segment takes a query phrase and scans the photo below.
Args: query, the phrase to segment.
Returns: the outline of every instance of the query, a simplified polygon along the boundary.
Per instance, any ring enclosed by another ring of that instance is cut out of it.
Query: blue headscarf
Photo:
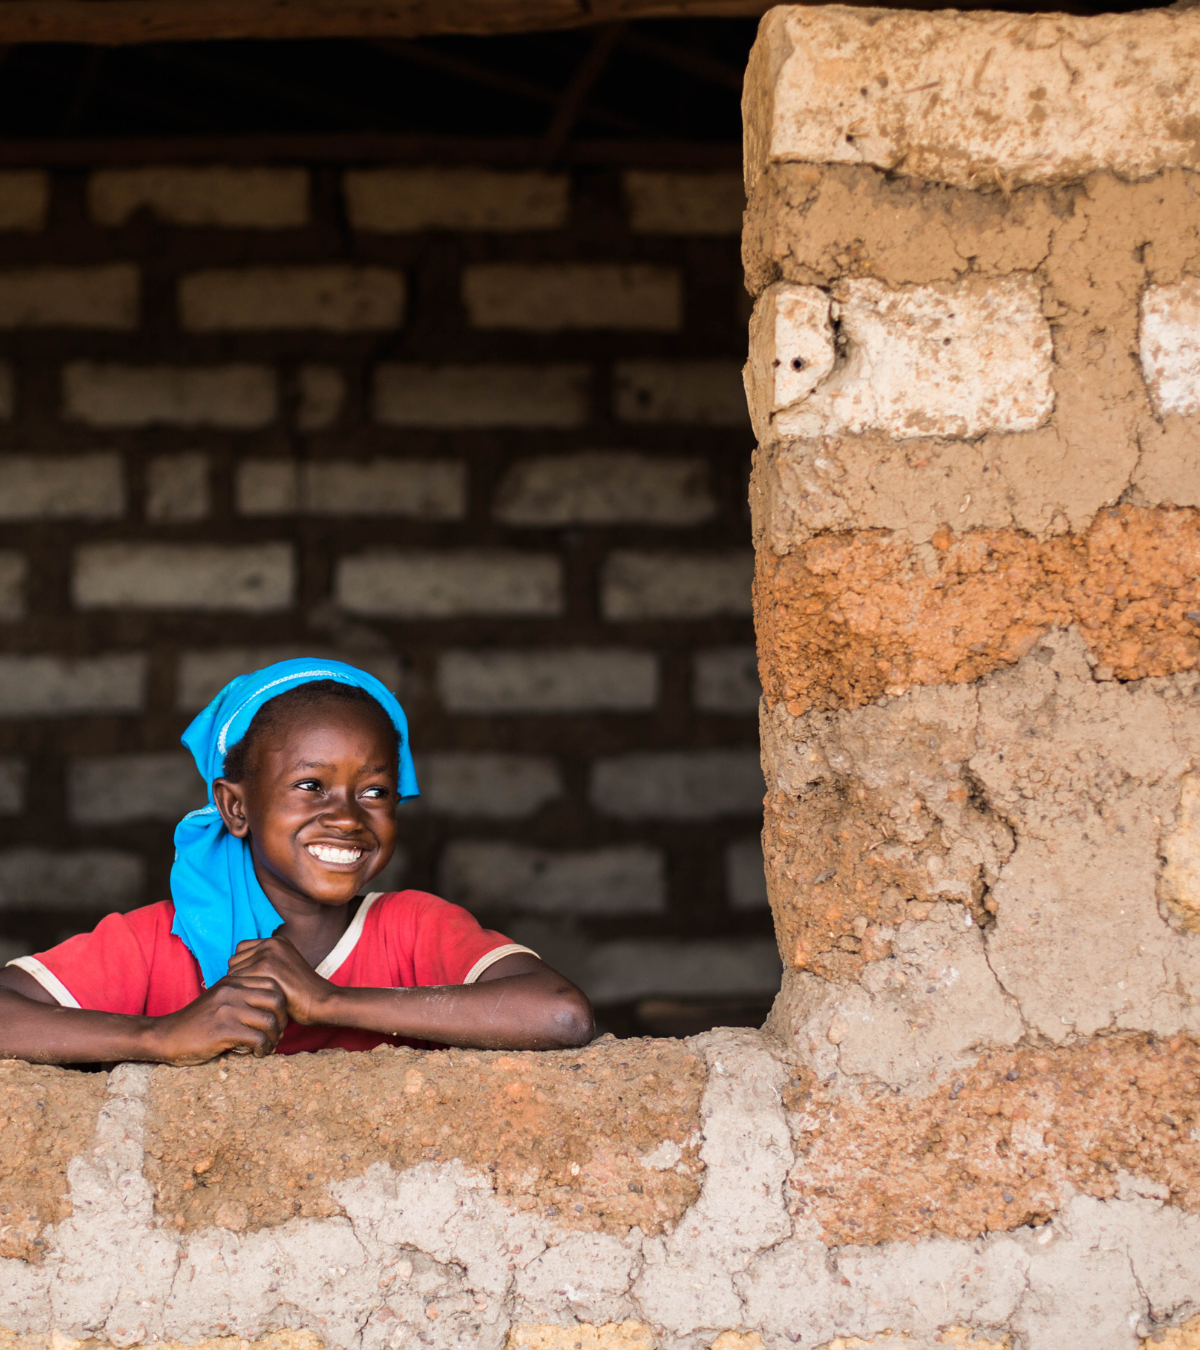
[[[182,737],[208,787],[209,805],[186,815],[175,830],[176,857],[171,873],[171,891],[176,911],[172,932],[180,937],[199,962],[206,988],[223,978],[239,941],[268,937],[284,922],[265,894],[255,874],[249,842],[230,835],[213,803],[213,780],[222,776],[227,752],[244,737],[255,714],[267,701],[304,683],[330,680],[364,689],[378,701],[390,717],[398,735],[398,796],[403,800],[419,795],[404,711],[392,693],[374,676],[342,662],[304,658],[281,662],[232,680],[192,722]]]

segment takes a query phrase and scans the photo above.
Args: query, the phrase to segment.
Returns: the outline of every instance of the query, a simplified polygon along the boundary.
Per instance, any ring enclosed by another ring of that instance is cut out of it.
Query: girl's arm
[[[259,1056],[270,1054],[287,1024],[286,998],[274,980],[258,975],[225,978],[177,1013],[162,1017],[136,1016],[61,1007],[33,977],[18,967],[0,968],[0,1056],[44,1063],[147,1061],[180,1064],[200,1064],[226,1051]]]
[[[502,958],[486,970],[476,983],[466,985],[387,989],[337,987],[317,974],[287,938],[274,937],[240,944],[230,966],[230,973],[263,975],[275,981],[286,995],[288,1016],[301,1024],[347,1026],[462,1047],[489,1049],[555,1049],[588,1044],[594,1032],[594,1016],[586,996],[566,978],[532,955],[520,953]]]

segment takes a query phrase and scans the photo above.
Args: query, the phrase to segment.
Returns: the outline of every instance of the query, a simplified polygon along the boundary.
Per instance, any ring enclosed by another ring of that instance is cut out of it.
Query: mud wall
[[[746,265],[755,298],[748,382],[759,444],[751,489],[758,551],[767,874],[785,985],[764,1031],[715,1031],[686,1041],[603,1040],[579,1053],[543,1055],[394,1051],[180,1070],[123,1065],[107,1076],[0,1065],[0,1323],[15,1350],[208,1342],[283,1350],[481,1347],[485,1350],[963,1350],[1193,1350],[1200,1342],[1200,1022],[1196,1007],[1200,718],[1196,526],[1200,221],[1192,87],[1181,74],[1200,44],[1200,20],[1183,13],[1083,19],[829,9],[776,9],[765,20],[748,79]]]

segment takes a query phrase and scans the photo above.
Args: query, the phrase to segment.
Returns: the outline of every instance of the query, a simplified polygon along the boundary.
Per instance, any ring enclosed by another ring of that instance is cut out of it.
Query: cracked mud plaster
[[[1200,167],[1191,76],[1200,54],[1200,22],[1195,14],[1166,11],[1084,18],[1053,14],[1029,16],[1018,22],[998,13],[912,13],[833,6],[778,6],[763,19],[749,62],[743,103],[746,173],[749,184],[771,162],[870,164],[889,172],[968,187],[1068,181],[1103,166],[1127,178],[1143,178],[1171,165]]]
[[[1078,624],[1095,666],[1124,681],[1200,667],[1200,511],[1139,508],[1127,505],[1102,512],[1085,533],[1040,541],[1012,531],[939,532],[928,546],[915,547],[881,533],[865,531],[815,538],[782,559],[760,549],[755,586],[755,608],[764,694],[769,708],[782,701],[794,716],[814,707],[856,706],[921,685],[969,683],[1020,658],[1049,627]]]
[[[1139,504],[1200,505],[1200,415],[1156,415],[1140,360],[1139,307],[1147,288],[1173,287],[1200,270],[1200,175],[1174,170],[1147,182],[1130,184],[1101,173],[1069,188],[1033,188],[1007,195],[942,188],[906,180],[890,181],[873,169],[789,165],[776,167],[758,186],[750,208],[744,246],[749,289],[756,295],[777,280],[835,289],[866,277],[892,288],[1021,277],[1041,288],[1041,312],[1054,334],[1053,414],[1047,427],[1015,434],[993,432],[969,441],[931,438],[896,441],[880,434],[832,435],[806,440],[768,435],[759,447],[751,492],[757,543],[782,554],[822,531],[882,528],[924,543],[940,528],[1017,528],[1040,537],[1085,528],[1099,510],[1129,493]],[[921,398],[936,399],[933,385]]]
[[[67,1196],[67,1171],[69,1163],[89,1147],[105,1091],[105,1076],[0,1059],[0,1256],[40,1260],[45,1250],[44,1227],[67,1217],[72,1212]]]
[[[921,689],[871,708],[790,719],[781,707],[763,717],[763,743],[768,786],[764,849],[777,933],[792,970],[774,1014],[803,1053],[829,1056],[831,1018],[838,1016],[837,1055],[883,1081],[906,1084],[943,1071],[972,1044],[1012,1042],[1015,1028],[996,1000],[999,989],[1027,1031],[1052,1041],[1115,1030],[1200,1033],[1200,938],[1159,892],[1162,858],[1189,819],[1184,786],[1200,754],[1200,677],[1193,674],[1123,683],[1095,680],[1078,631],[1053,630],[1013,669],[994,674],[975,687]]]
[[[568,1227],[621,1233],[635,1224],[651,1234],[676,1220],[699,1193],[698,1112],[706,1075],[702,1061],[677,1041],[604,1041],[576,1053],[379,1050],[369,1055],[320,1054],[298,1062],[228,1060],[188,1070],[157,1069],[150,1090],[147,1175],[154,1187],[157,1213],[182,1230],[214,1225],[245,1232],[301,1216],[327,1216],[342,1212],[329,1187],[383,1163],[398,1171],[419,1163],[447,1163],[455,1159],[484,1178],[486,1187],[519,1211],[542,1210]]]

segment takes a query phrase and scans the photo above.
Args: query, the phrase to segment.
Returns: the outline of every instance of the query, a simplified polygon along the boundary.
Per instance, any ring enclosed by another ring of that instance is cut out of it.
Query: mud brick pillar
[[[773,1020],[821,1077],[861,1092],[926,1093],[963,1075],[985,1050],[1061,1047],[1082,1058],[1115,1033],[1173,1038],[1200,1030],[1200,243],[1200,149],[1194,133],[1200,18],[1164,12],[1091,18],[900,12],[781,6],[765,18],[746,82],[747,276],[755,301],[746,381],[759,445],[753,477],[768,881],[786,980]]]

